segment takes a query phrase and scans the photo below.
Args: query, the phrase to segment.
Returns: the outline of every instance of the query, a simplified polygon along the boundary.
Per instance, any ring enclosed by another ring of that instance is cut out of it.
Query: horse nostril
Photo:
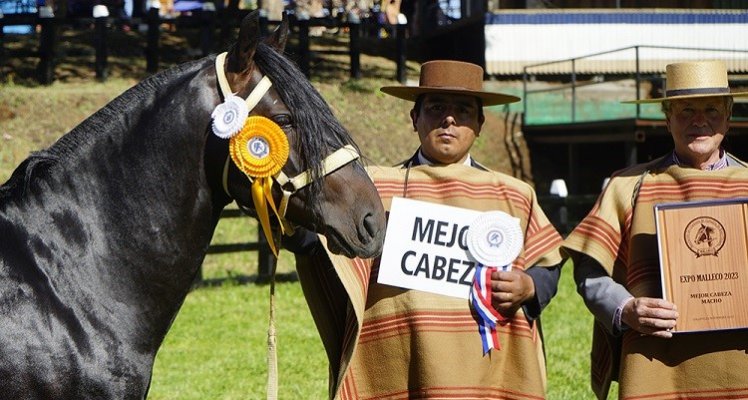
[[[377,236],[378,231],[378,227],[376,222],[376,218],[369,212],[364,218],[363,222],[363,226],[365,231],[360,234],[363,243],[369,242],[373,238]],[[368,235],[364,235],[365,232]]]

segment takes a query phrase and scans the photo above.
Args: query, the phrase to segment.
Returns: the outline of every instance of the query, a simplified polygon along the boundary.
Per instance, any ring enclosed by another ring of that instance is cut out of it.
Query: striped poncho
[[[331,254],[321,254],[310,262],[297,259],[297,271],[330,360],[330,396],[344,399],[387,398],[485,398],[540,399],[545,397],[546,379],[542,338],[536,324],[530,325],[521,310],[497,332],[502,347],[483,357],[476,319],[467,300],[389,286],[376,283],[380,260],[349,259]],[[501,173],[483,171],[462,165],[419,166],[408,169],[375,167],[369,170],[387,211],[393,195],[482,211],[501,210],[521,219],[521,226],[525,234],[525,248],[512,266],[521,269],[533,266],[547,267],[562,261],[559,248],[561,238],[540,209],[531,186]]]
[[[748,196],[748,168],[728,168],[716,171],[704,171],[668,165],[661,159],[622,171],[612,178],[590,213],[565,240],[563,247],[593,257],[609,274],[635,297],[662,297],[658,252],[653,207],[659,203],[742,197]],[[670,339],[660,339],[629,330],[620,339],[611,336],[597,323],[593,335],[591,362],[592,387],[599,398],[606,398],[611,380],[619,380],[619,397],[627,399],[647,399],[700,398],[707,399],[748,398],[748,330],[700,333],[676,334]]]

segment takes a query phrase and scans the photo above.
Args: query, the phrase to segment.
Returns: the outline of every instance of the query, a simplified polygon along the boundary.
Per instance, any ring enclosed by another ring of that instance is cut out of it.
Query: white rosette
[[[223,139],[229,139],[241,130],[249,114],[249,110],[245,100],[238,96],[230,95],[225,98],[224,102],[218,105],[211,114],[213,120],[212,125],[212,129],[215,135]]]
[[[467,244],[470,255],[477,261],[486,266],[491,266],[510,271],[512,263],[520,253],[523,247],[523,235],[519,219],[512,216],[502,211],[491,211],[483,213],[470,224],[467,234]]]

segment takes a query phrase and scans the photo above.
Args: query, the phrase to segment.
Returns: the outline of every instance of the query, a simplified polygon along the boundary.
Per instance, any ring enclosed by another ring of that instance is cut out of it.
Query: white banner
[[[410,289],[415,289],[455,297],[467,299],[472,282],[476,261],[468,254],[467,235],[469,225],[483,212],[396,197],[392,200],[378,279],[379,283]]]

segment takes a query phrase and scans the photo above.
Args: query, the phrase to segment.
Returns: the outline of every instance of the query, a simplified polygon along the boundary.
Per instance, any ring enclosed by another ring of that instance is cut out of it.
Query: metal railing
[[[657,81],[664,82],[664,64],[681,60],[711,58],[720,59],[739,60],[748,66],[748,50],[736,49],[704,48],[636,45],[577,57],[528,65],[523,68],[523,125],[532,124],[528,119],[529,111],[529,97],[535,94],[558,92],[571,90],[570,111],[567,122],[578,122],[579,88],[606,83],[620,81],[634,78],[636,95],[626,99],[641,99],[642,85],[644,81]],[[546,74],[558,74],[550,71],[564,70],[556,66],[565,63],[570,64],[569,72],[562,75],[568,76],[569,83],[540,89],[529,89],[530,83],[535,81],[536,76]],[[603,72],[611,69],[610,65],[615,62],[619,64],[634,63],[633,68],[617,66],[614,72]],[[633,55],[624,56],[615,61],[610,61],[611,54],[633,52]],[[637,104],[633,117],[638,119],[643,117],[641,105]],[[651,51],[656,57],[643,58],[641,53]],[[578,80],[580,75],[591,75],[593,79],[582,81]],[[580,64],[585,66],[580,69]],[[600,67],[607,64],[605,68]]]

